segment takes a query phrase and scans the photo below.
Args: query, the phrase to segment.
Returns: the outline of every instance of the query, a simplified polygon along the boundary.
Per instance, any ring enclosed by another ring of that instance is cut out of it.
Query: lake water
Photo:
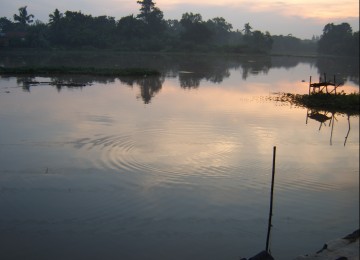
[[[62,55],[17,56],[1,53],[0,66],[35,65],[53,65],[115,67],[149,67],[161,70],[161,77],[127,78],[95,77],[88,76],[0,77],[0,229],[1,259],[235,259],[253,256],[265,249],[269,210],[273,147],[277,147],[274,201],[270,249],[275,259],[292,259],[298,255],[318,251],[326,241],[343,236],[359,228],[359,117],[327,113],[324,123],[313,119],[314,111],[271,100],[274,92],[307,93],[310,75],[315,82],[324,74],[345,84],[340,88],[348,93],[359,91],[359,60],[280,57],[244,57],[141,55]],[[85,83],[85,87],[68,87],[60,85],[59,81]],[[43,82],[31,85],[29,81]],[[50,82],[58,82],[57,87]]]

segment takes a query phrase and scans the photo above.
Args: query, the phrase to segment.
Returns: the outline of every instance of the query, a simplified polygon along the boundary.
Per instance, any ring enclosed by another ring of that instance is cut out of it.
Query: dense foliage
[[[122,17],[118,20],[107,15],[95,17],[75,11],[68,11],[61,13],[57,8],[49,16],[48,22],[44,23],[38,20],[34,20],[34,15],[28,13],[26,6],[18,8],[18,14],[13,15],[13,21],[5,17],[0,17],[0,48],[7,47],[57,48],[64,49],[104,48],[125,51],[185,51],[210,52],[208,51],[239,53],[268,53],[272,51],[276,53],[293,52],[311,53],[316,51],[317,45],[320,53],[344,54],[351,55],[358,50],[359,41],[358,32],[353,34],[351,28],[347,23],[338,26],[331,24],[325,25],[324,32],[320,39],[302,40],[292,36],[273,36],[268,32],[264,33],[258,30],[253,30],[249,23],[245,23],[243,31],[234,31],[232,25],[220,16],[205,21],[199,13],[183,13],[181,20],[165,20],[163,13],[152,0],[136,1],[140,6],[138,16],[131,15]]]
[[[272,47],[272,52],[275,53],[281,53],[279,54],[287,53],[287,54],[291,53],[308,54],[312,54],[317,52],[317,46],[318,40],[314,37],[310,40],[302,40],[291,35],[284,36],[282,35],[274,35],[276,36],[272,36],[274,43]]]
[[[359,31],[353,33],[351,27],[348,23],[344,23],[337,25],[331,23],[324,26],[323,33],[319,41],[318,46],[318,51],[323,54],[346,55],[352,55],[359,56]]]

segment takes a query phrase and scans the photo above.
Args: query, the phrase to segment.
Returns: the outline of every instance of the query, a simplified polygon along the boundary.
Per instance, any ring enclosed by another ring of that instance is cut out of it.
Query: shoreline
[[[336,55],[322,54],[315,52],[279,52],[259,53],[245,52],[241,53],[235,52],[205,51],[137,51],[121,50],[114,48],[71,48],[50,48],[46,49],[40,48],[30,48],[0,48],[0,54],[10,54],[33,55],[33,53],[55,53],[59,54],[76,53],[106,54],[115,54],[113,53],[122,54],[149,54],[172,55],[187,55],[189,54],[194,55],[227,56],[241,56],[245,57],[252,56],[280,57],[285,57],[314,58],[341,58],[360,59],[356,56]]]

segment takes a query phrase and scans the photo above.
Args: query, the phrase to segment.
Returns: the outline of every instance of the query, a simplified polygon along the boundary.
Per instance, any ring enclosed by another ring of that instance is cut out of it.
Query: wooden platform
[[[309,95],[312,93],[324,93],[324,90],[329,94],[333,92],[336,94],[337,88],[341,86],[343,84],[339,83],[336,83],[336,79],[335,74],[333,80],[334,81],[327,81],[326,78],[326,74],[324,74],[324,80],[320,77],[318,83],[312,83],[312,78],[310,75],[309,86]]]

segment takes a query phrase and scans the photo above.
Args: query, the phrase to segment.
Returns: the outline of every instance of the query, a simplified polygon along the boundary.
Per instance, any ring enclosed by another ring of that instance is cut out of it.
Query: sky
[[[267,31],[272,35],[286,35],[291,34],[296,37],[303,39],[311,39],[313,35],[320,36],[325,25],[329,23],[339,24],[343,22],[349,23],[354,31],[359,31],[359,0],[259,0],[199,0],[195,1],[187,0],[152,0],[156,5],[164,14],[164,19],[175,19],[180,20],[182,15],[187,12],[200,13],[204,21],[217,17],[222,17],[233,26],[233,30],[242,30],[245,23],[249,23],[253,30]],[[105,15],[115,17],[116,20],[131,14],[138,15],[140,6],[135,0],[60,0],[0,0],[0,17],[6,17],[12,20],[14,14],[18,12],[18,7],[27,6],[28,14],[33,14],[35,18],[43,22],[48,22],[48,15],[57,8],[63,13],[66,11],[80,11],[85,14],[96,16]]]

